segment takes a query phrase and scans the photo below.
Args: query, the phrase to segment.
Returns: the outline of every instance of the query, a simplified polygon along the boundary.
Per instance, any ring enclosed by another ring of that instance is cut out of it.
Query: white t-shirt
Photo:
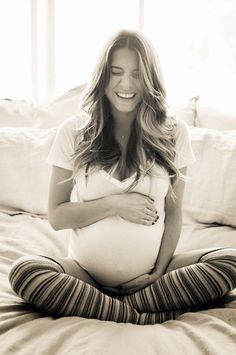
[[[156,166],[152,177],[146,176],[140,180],[132,191],[141,193],[152,197],[159,216],[158,222],[151,226],[147,226],[126,221],[119,216],[108,217],[80,229],[71,230],[69,246],[69,255],[78,261],[81,266],[90,273],[93,278],[103,285],[115,286],[128,281],[142,274],[150,272],[155,264],[158,254],[164,229],[165,209],[164,204],[169,185],[169,178],[167,173],[163,168]],[[82,168],[76,178],[76,187],[77,199],[82,202],[96,199],[113,194],[123,193],[135,178],[135,174],[121,182],[110,175],[103,169],[90,174],[86,184],[84,170]],[[47,159],[47,163],[69,170],[73,170],[73,161],[71,157],[74,151],[74,144],[77,130],[85,119],[80,116],[65,121],[59,128]],[[185,167],[195,161],[193,154],[186,123],[181,119],[177,117],[176,142],[176,166],[180,168]]]

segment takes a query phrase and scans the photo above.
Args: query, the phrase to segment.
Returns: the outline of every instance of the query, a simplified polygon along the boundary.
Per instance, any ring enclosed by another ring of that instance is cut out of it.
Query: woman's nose
[[[126,74],[124,74],[121,78],[121,83],[123,88],[126,89],[130,89],[128,88],[132,87],[132,79],[130,75]]]

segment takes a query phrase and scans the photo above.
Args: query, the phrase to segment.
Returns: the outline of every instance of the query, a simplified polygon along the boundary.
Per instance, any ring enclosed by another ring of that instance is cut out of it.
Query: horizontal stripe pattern
[[[27,302],[32,304],[42,311],[61,316],[79,316],[85,318],[114,321],[120,323],[149,324],[162,323],[171,319],[175,319],[184,312],[201,310],[206,305],[223,296],[236,287],[236,250],[229,255],[214,254],[214,258],[210,255],[201,262],[183,267],[165,274],[153,284],[133,294],[115,298],[107,295],[91,285],[70,275],[66,274],[62,266],[51,258],[40,256],[25,256],[17,260],[13,265],[9,274],[9,280],[14,291]]]
[[[131,295],[127,295],[121,298],[122,301],[137,309],[139,313],[148,312],[153,313],[186,309],[190,310],[203,305],[208,304],[222,297],[232,290],[236,287],[236,251],[234,255],[229,255],[219,256],[219,259],[208,259],[207,262],[189,265],[170,272],[164,275],[153,284],[146,288]]]
[[[13,265],[9,274],[9,280],[14,291],[27,302],[32,304],[42,311],[63,316],[80,316],[86,318],[90,318],[104,320],[112,320],[118,322],[128,322],[137,324],[139,319],[139,315],[137,311],[128,305],[114,298],[107,296],[94,287],[72,276],[65,274],[63,268],[53,261],[41,256],[26,256],[17,260]]]

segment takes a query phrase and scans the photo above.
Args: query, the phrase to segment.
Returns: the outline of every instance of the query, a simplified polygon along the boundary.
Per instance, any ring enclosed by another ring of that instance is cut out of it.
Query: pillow
[[[188,167],[188,176],[190,176],[190,180],[186,182],[183,204],[184,218],[184,223],[196,222],[209,224],[214,223],[236,227],[236,218],[235,218],[236,204],[236,130],[228,131],[220,131],[202,128],[198,128],[190,127],[190,131],[193,150],[196,158],[196,162]]]
[[[21,128],[14,128],[8,127],[0,129],[0,207],[0,211],[24,211],[43,216],[47,214],[47,206],[50,172],[50,166],[45,162],[53,139],[55,134],[56,129]]]
[[[0,100],[0,127],[25,127],[48,128],[59,126],[64,120],[78,113],[80,110],[82,96],[87,85],[82,84],[70,90],[55,99],[39,105],[35,105],[32,103],[26,101],[5,99]]]
[[[192,98],[191,98],[188,103],[187,105],[177,106],[171,106],[168,111],[169,113],[169,114],[178,116],[182,118],[187,124],[191,126],[195,126],[196,124],[195,119],[196,121],[196,102],[199,98],[200,97],[196,96]]]
[[[205,106],[201,103],[200,99],[196,104],[197,115],[196,116],[196,126],[201,127],[220,130],[225,130],[236,129],[236,110],[235,112],[231,112],[226,110],[220,109],[216,109],[212,107]]]
[[[0,127],[9,126],[9,127],[32,126],[35,124],[35,108],[33,104],[28,102],[19,100],[1,99],[0,102]]]
[[[37,106],[36,109],[35,121],[38,128],[47,128],[59,126],[64,120],[79,113],[80,111],[82,97],[84,92],[86,88],[86,84],[82,84],[68,91],[60,97]]]

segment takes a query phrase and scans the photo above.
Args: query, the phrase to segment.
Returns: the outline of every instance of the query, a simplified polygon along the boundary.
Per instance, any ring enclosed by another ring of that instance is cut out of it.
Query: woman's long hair
[[[160,66],[155,51],[147,40],[141,33],[134,31],[122,30],[115,34],[107,44],[102,52],[96,67],[90,84],[87,89],[83,102],[82,109],[87,113],[89,118],[87,122],[78,132],[74,159],[74,170],[73,175],[75,178],[80,168],[85,168],[87,175],[95,169],[104,169],[110,171],[115,167],[123,178],[129,177],[132,171],[137,172],[134,183],[130,187],[134,187],[141,176],[147,174],[151,174],[152,168],[156,162],[168,172],[172,186],[179,175],[178,169],[174,166],[175,148],[174,132],[175,130],[175,121],[167,117],[166,111],[167,107],[165,99],[166,93],[163,84]],[[139,76],[142,89],[142,99],[137,108],[137,115],[131,127],[131,133],[127,147],[127,154],[123,156],[119,145],[114,138],[114,122],[112,116],[109,102],[105,94],[105,90],[110,80],[111,64],[113,53],[118,49],[123,47],[133,50],[138,55],[139,69]]]

